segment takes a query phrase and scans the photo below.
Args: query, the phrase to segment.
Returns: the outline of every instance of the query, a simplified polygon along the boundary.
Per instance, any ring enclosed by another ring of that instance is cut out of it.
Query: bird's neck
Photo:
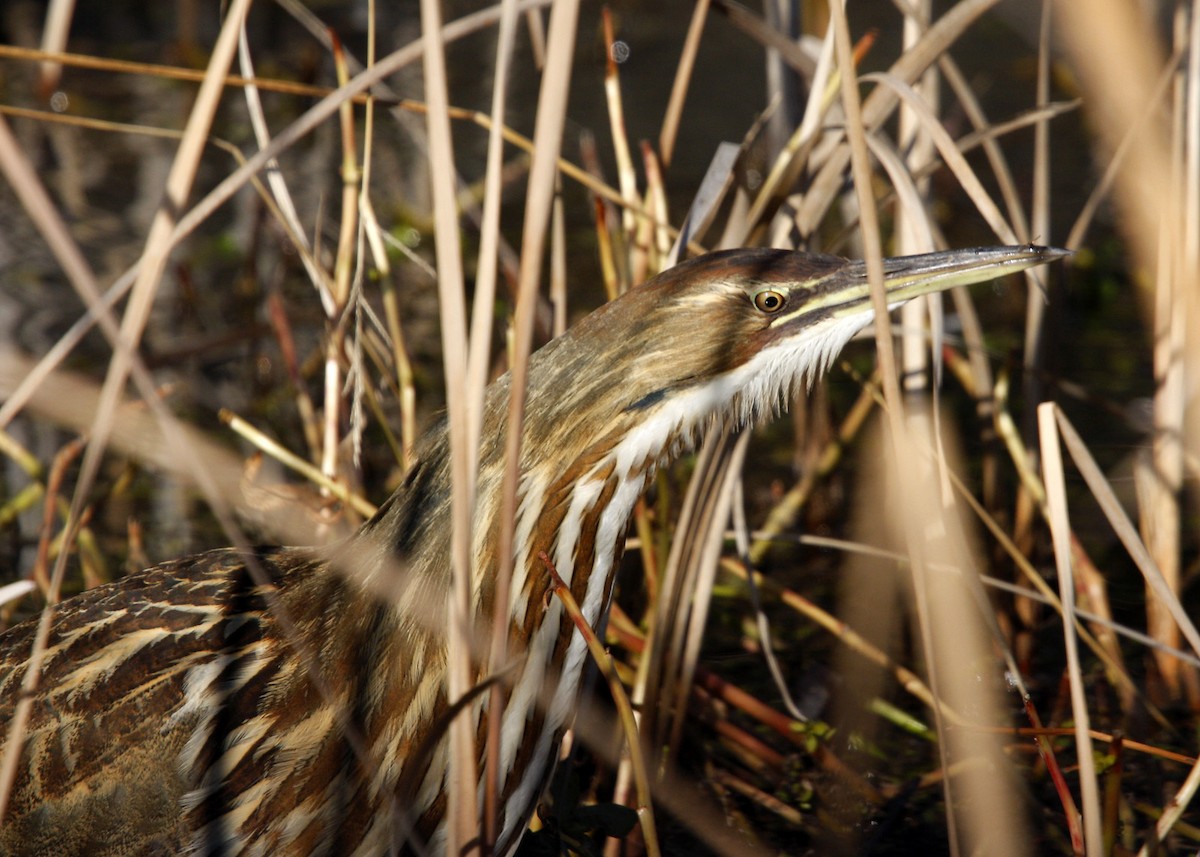
[[[547,429],[547,421],[557,419],[543,378],[534,377],[529,400],[531,411],[524,438],[509,601],[512,645],[507,655],[509,690],[501,736],[501,768],[510,771],[519,757],[528,763],[523,776],[507,781],[503,790],[505,826],[523,823],[554,760],[555,737],[571,718],[587,647],[556,599],[546,599],[551,580],[542,553],[569,585],[587,620],[596,624],[608,603],[632,511],[664,454],[663,438],[675,431],[673,426],[648,427],[644,418],[633,433],[622,422],[636,415],[616,413],[603,422]],[[417,463],[400,488],[354,541],[354,561],[369,570],[363,577],[367,589],[392,603],[397,638],[420,638],[421,663],[404,664],[405,676],[385,664],[379,667],[412,687],[398,695],[403,699],[422,699],[418,674],[426,684],[444,669],[444,656],[430,653],[444,648],[450,573],[450,538],[453,526],[449,493],[450,449],[443,426],[428,434]],[[503,422],[507,412],[507,384],[502,380],[490,389],[479,464],[473,533],[473,604],[478,642],[488,639],[496,588],[501,496],[504,480]],[[490,659],[485,648],[474,648],[479,678],[484,678]],[[486,694],[475,705],[478,717]]]

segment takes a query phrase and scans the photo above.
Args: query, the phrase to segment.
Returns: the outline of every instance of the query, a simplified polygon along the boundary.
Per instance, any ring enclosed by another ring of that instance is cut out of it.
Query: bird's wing
[[[112,843],[112,853],[128,853],[157,845],[169,852],[180,848],[197,819],[185,819],[183,808],[204,816],[204,781],[253,746],[260,694],[236,691],[273,680],[279,644],[263,593],[247,570],[246,556],[235,550],[221,550],[158,566],[72,598],[57,607],[27,721],[22,730],[23,749],[7,815],[0,827],[0,854],[103,853],[102,843]],[[0,737],[7,747],[39,620],[33,618],[0,637]],[[287,572],[297,552],[257,551],[254,562],[273,579]]]

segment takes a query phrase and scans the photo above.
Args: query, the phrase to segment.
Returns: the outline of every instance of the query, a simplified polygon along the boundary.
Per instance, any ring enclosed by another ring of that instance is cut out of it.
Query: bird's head
[[[599,309],[537,354],[531,368],[528,428],[543,436],[528,438],[541,450],[548,441],[571,447],[571,438],[624,437],[634,455],[658,456],[679,441],[688,446],[714,416],[743,424],[778,410],[790,395],[822,374],[851,337],[870,323],[873,315],[865,263],[832,256],[766,249],[744,249],[714,253],[681,263]],[[991,279],[1060,258],[1065,251],[1029,245],[952,251],[884,259],[884,283],[891,309],[919,296]]]

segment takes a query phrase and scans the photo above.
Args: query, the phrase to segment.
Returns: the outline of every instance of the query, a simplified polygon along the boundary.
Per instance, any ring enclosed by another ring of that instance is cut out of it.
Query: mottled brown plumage
[[[441,621],[448,585],[450,519],[447,439],[440,424],[426,435],[404,484],[356,536],[330,550],[264,547],[246,555],[227,549],[167,563],[77,596],[58,607],[8,814],[0,823],[0,855],[126,854],[388,854],[425,842],[441,852],[447,751],[437,740],[447,710]],[[788,394],[823,371],[845,342],[870,320],[864,267],[840,258],[748,249],[688,261],[600,309],[535,355],[531,364],[510,609],[514,655],[502,736],[501,852],[514,847],[551,768],[557,736],[570,719],[585,649],[556,602],[547,606],[539,552],[547,552],[593,623],[606,607],[632,506],[659,465],[690,448],[716,420],[746,423],[779,409]],[[488,388],[473,541],[474,607],[480,617],[491,617],[508,376]],[[887,286],[894,305],[921,294],[1035,265],[1061,254],[1024,246],[887,260]],[[35,631],[31,621],[0,636],[0,723],[11,719]],[[466,708],[479,721],[487,695],[482,694]]]

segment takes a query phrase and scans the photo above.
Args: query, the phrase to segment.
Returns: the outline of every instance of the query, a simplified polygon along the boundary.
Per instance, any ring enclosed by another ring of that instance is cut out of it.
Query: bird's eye
[[[753,301],[757,309],[766,313],[774,313],[782,309],[785,303],[785,297],[783,293],[773,290],[764,290],[754,294]]]

